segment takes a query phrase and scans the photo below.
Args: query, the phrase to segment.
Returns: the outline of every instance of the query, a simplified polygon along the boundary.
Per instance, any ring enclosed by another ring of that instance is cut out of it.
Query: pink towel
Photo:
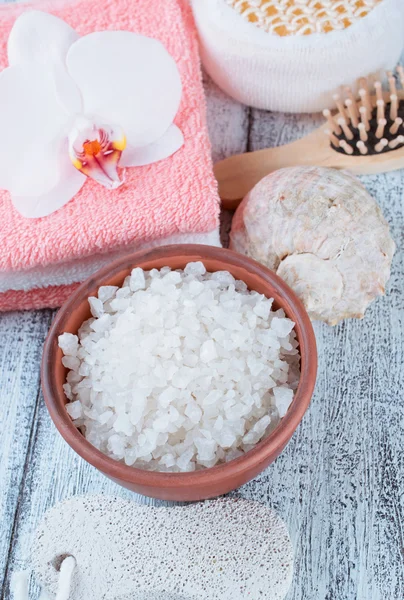
[[[39,0],[32,5],[35,9],[49,12],[63,19],[82,35],[101,30],[128,30],[159,39],[176,61],[180,72],[183,89],[182,101],[175,122],[183,133],[185,142],[181,149],[169,158],[148,166],[128,169],[126,183],[120,189],[109,191],[88,179],[76,197],[52,215],[39,219],[24,219],[12,206],[8,192],[0,191],[0,310],[35,308],[60,305],[77,283],[114,257],[135,248],[169,242],[192,241],[219,245],[218,230],[219,199],[212,170],[210,148],[205,119],[205,107],[194,23],[187,0],[69,0]],[[7,66],[6,43],[14,21],[29,5],[2,5],[0,9],[0,70]]]

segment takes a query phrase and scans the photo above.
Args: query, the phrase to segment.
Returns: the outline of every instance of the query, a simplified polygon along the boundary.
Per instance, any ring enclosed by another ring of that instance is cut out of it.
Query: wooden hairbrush
[[[383,91],[381,80],[370,77],[359,79],[357,97],[348,86],[342,95],[334,95],[337,111],[324,110],[325,124],[306,137],[286,145],[232,156],[216,164],[214,169],[219,185],[219,191],[223,207],[230,210],[235,209],[243,197],[265,176],[278,169],[293,166],[321,166],[348,170],[356,174],[371,174],[391,171],[404,167],[404,67],[398,66],[396,74],[388,72],[389,91]],[[400,80],[402,90],[398,91],[396,77]]]

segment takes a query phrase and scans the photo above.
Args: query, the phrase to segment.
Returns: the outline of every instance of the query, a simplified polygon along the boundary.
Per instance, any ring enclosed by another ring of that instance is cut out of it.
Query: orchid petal
[[[19,196],[12,194],[12,202],[17,211],[23,216],[27,218],[38,218],[47,216],[60,208],[74,197],[79,192],[87,178],[72,165],[66,151],[59,178],[55,186],[45,193],[37,196]]]
[[[183,135],[181,131],[176,125],[172,124],[162,137],[156,141],[146,146],[136,148],[129,146],[124,150],[119,166],[126,167],[144,166],[159,161],[168,157],[175,153],[183,145],[184,141]]]
[[[8,57],[10,66],[35,64],[44,66],[53,74],[57,96],[64,109],[70,113],[79,113],[82,109],[81,95],[75,82],[67,73],[65,62],[68,49],[79,37],[76,31],[59,18],[44,12],[33,10],[23,13],[16,21],[11,31],[8,41]]]
[[[59,102],[67,114],[75,115],[81,113],[83,106],[81,94],[75,82],[64,68],[54,67],[52,72],[54,80],[55,90],[56,95]]]
[[[177,112],[181,97],[181,80],[175,61],[159,41],[129,32],[121,31],[106,31],[93,33],[81,38],[72,45],[67,54],[67,69],[81,90],[85,114],[95,114],[101,118],[103,122],[118,124],[124,129],[129,144],[138,147],[148,145],[161,137],[172,123]]]
[[[58,152],[61,144],[66,135],[69,118],[56,97],[53,78],[39,65],[32,64],[28,66],[9,67],[0,73],[0,130],[1,134],[0,155],[0,188],[6,189],[18,196],[38,196],[48,191],[57,183],[59,166]]]
[[[23,13],[15,22],[8,39],[8,53],[9,67],[33,62],[47,65],[56,63],[59,65],[64,64],[68,49],[79,37],[76,31],[62,20],[50,14],[35,10],[31,10]]]

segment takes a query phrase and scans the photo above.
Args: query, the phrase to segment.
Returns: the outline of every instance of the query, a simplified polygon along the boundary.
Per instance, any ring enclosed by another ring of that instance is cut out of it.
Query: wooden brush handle
[[[219,162],[214,166],[214,172],[219,184],[219,192],[223,208],[234,211],[243,198],[263,177],[281,168],[295,166],[329,166],[329,151],[324,152],[324,144],[313,144],[310,139],[311,135],[305,138],[284,146],[256,151],[233,156]],[[319,133],[315,132],[317,139]]]
[[[265,149],[248,153],[232,156],[216,164],[214,170],[219,186],[219,194],[221,198],[223,208],[234,211],[246,194],[265,176],[281,168],[297,166],[312,166],[329,167],[348,170],[355,174],[372,174],[392,171],[404,167],[404,147],[385,153],[366,156],[349,156],[331,149],[329,141],[324,131],[328,126],[323,126],[301,139],[289,144],[275,148]]]

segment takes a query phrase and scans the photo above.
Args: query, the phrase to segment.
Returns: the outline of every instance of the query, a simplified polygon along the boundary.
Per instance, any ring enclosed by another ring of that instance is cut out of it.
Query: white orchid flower
[[[178,150],[183,144],[183,134],[173,122],[179,106],[182,92],[180,76],[175,61],[159,41],[127,31],[102,31],[81,37],[65,22],[49,14],[38,11],[30,11],[22,14],[15,23],[8,40],[9,67],[0,72],[0,188],[9,190],[15,207],[24,217],[43,217],[57,210],[77,194],[89,176],[107,188],[115,188],[124,183],[116,167],[131,167],[145,165],[166,158]]]

